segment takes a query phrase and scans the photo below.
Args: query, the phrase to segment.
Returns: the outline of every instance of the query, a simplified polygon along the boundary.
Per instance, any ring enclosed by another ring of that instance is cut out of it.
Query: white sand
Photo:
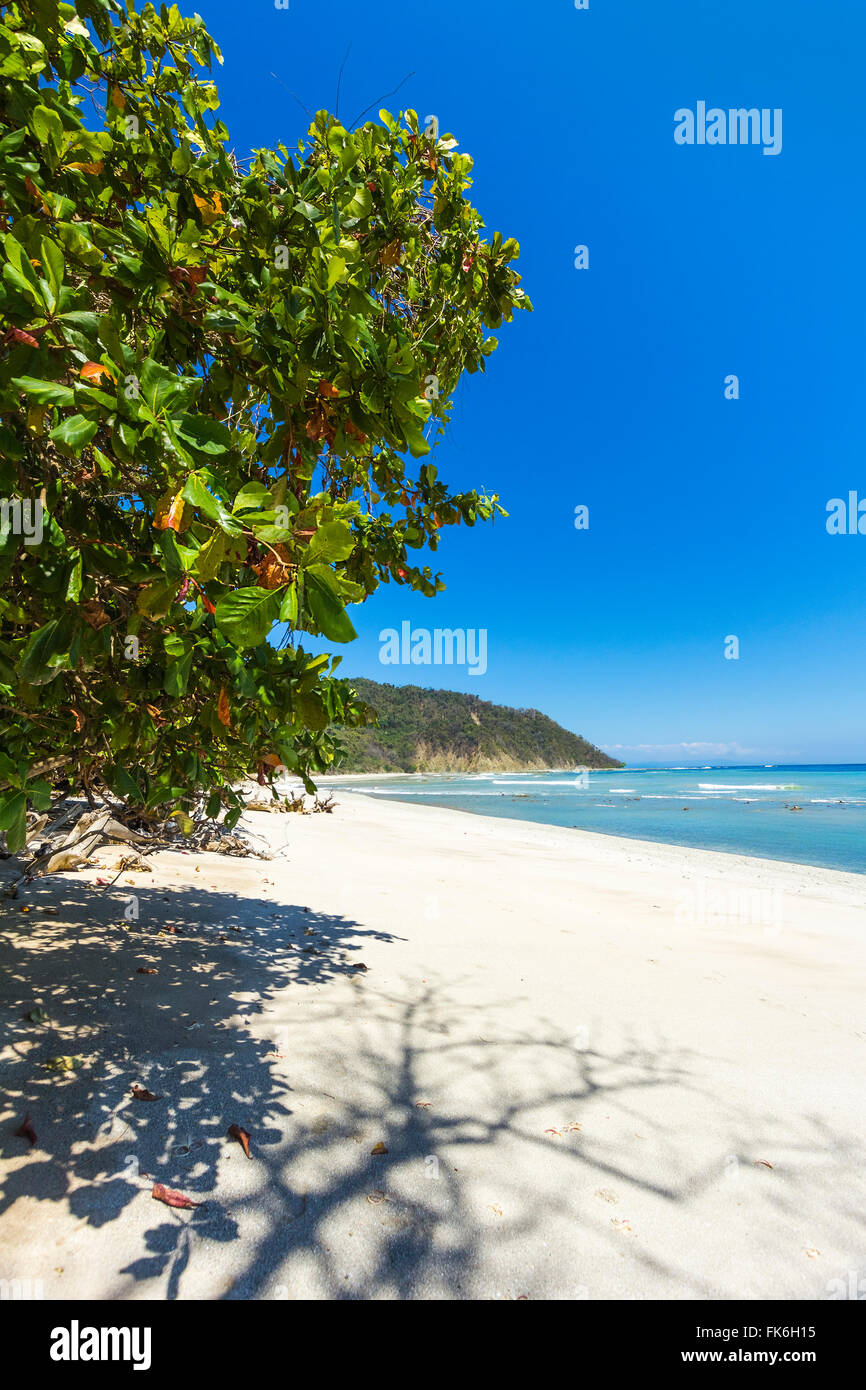
[[[866,1181],[862,1165],[866,1058],[864,877],[383,801],[338,791],[334,815],[248,817],[280,852],[272,862],[160,854],[153,874],[96,894],[93,870],[34,885],[19,901],[60,906],[59,918],[3,910],[0,1011],[9,1043],[0,1057],[1,1277],[42,1280],[46,1297],[164,1297],[753,1298],[824,1299],[866,1272]],[[173,1212],[149,1197],[154,1178],[208,1203],[194,1213]],[[85,1066],[59,1082],[36,1063],[58,1053],[84,1055]],[[233,1122],[252,1134],[252,1162],[224,1134]],[[38,1148],[12,1136],[26,1109],[32,1113]],[[20,1018],[40,997],[53,1022],[39,1027]],[[139,896],[140,920],[123,930],[124,892]],[[153,1105],[128,1098],[135,1081],[164,1097]],[[185,934],[155,935],[171,923]]]

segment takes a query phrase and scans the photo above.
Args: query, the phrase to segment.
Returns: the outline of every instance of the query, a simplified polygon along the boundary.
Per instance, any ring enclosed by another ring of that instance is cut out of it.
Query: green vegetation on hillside
[[[566,730],[536,710],[514,709],[482,701],[472,694],[378,683],[360,678],[350,683],[361,699],[378,711],[379,726],[339,732],[348,752],[339,770],[355,772],[462,772],[539,770],[545,768],[612,768],[624,766],[581,737]]]

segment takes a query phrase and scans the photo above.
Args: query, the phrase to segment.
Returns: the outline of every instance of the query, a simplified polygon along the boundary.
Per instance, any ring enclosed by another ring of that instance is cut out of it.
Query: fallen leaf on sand
[[[557,1137],[562,1137],[561,1133],[558,1129],[552,1128],[548,1128],[543,1131],[547,1134],[551,1134]]]
[[[755,1161],[754,1166],[764,1166],[772,1170],[774,1165],[766,1161],[761,1160],[759,1161]]]
[[[167,1188],[163,1184],[155,1182],[152,1189],[152,1198],[160,1201],[172,1208],[183,1209],[191,1209],[204,1205],[203,1203],[195,1202],[181,1192]]]
[[[379,1204],[387,1200],[387,1196],[383,1190],[377,1190],[365,1196],[367,1201],[372,1204]]]
[[[354,964],[350,967],[355,970],[363,972],[367,972],[368,968],[364,963],[359,962]]]
[[[46,1010],[41,1007],[36,1007],[28,1013],[27,1018],[30,1022],[39,1023],[46,1021],[48,1017]]]
[[[83,1060],[81,1056],[58,1056],[47,1060],[42,1064],[47,1070],[61,1072],[72,1071],[82,1064]]]
[[[571,1122],[563,1127],[563,1133],[578,1132],[581,1130],[581,1126],[576,1122]]]
[[[419,1108],[423,1109],[426,1108],[430,1108],[432,1104],[431,1102],[415,1102],[415,1108]]]
[[[27,1138],[33,1147],[37,1142],[37,1137],[31,1121],[29,1113],[27,1113],[24,1120],[15,1132],[16,1137],[20,1137]]]
[[[152,1102],[161,1099],[146,1088],[134,1084],[131,1088],[131,1092],[134,1099],[141,1101],[148,1101]]]
[[[805,1252],[809,1258],[815,1259],[816,1258],[820,1258],[820,1251],[814,1248],[808,1248]]]
[[[248,1132],[236,1124],[232,1124],[228,1130],[228,1136],[238,1141],[248,1159],[252,1157],[250,1149],[250,1136]]]
[[[388,1154],[388,1150],[384,1142],[378,1141],[371,1151],[371,1155],[376,1156],[380,1156]]]
[[[151,968],[139,967],[136,972],[137,974],[148,975],[152,975],[158,973],[158,970],[155,968]]]

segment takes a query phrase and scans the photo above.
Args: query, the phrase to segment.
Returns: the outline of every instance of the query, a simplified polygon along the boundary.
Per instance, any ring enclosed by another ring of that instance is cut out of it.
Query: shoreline
[[[729,857],[767,866],[780,866],[846,876],[858,883],[861,894],[866,892],[866,870],[840,869],[803,860],[772,858],[739,850],[704,848],[673,840],[656,840],[575,826],[565,827],[551,821],[523,820],[517,817],[491,816],[471,808],[430,806],[428,802],[416,802],[395,797],[391,803],[420,809],[443,810],[497,824],[507,823],[522,826],[534,826],[543,832],[584,835],[614,841],[622,847],[639,846],[648,851],[653,848]],[[362,774],[368,780],[406,780],[410,777],[446,776],[450,774]],[[317,785],[336,793],[340,790],[341,776],[329,775],[318,778]],[[376,800],[375,796],[369,796],[362,790],[352,790],[341,794]],[[303,791],[303,785],[299,782],[291,785],[291,791]],[[499,774],[476,774],[481,778],[488,778]],[[346,774],[346,780],[357,780],[361,774],[354,774],[351,779]],[[454,774],[463,781],[467,774]]]

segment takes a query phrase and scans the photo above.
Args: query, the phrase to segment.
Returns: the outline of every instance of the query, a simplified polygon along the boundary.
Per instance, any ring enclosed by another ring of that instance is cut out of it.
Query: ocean
[[[341,789],[413,803],[420,802],[477,814],[506,817],[615,835],[866,873],[866,764],[837,765],[717,767],[592,771],[583,779],[571,772],[460,775],[434,774],[382,778],[349,776],[338,779]]]

